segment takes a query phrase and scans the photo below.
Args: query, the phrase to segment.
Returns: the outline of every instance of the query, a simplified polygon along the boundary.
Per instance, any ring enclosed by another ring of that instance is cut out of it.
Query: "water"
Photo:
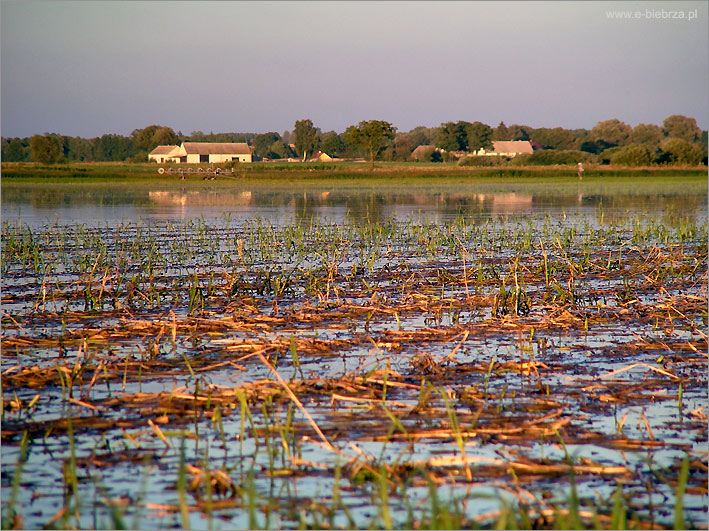
[[[96,183],[55,185],[2,183],[2,220],[20,219],[31,227],[50,224],[83,223],[89,226],[112,226],[127,220],[181,220],[199,218],[244,220],[259,216],[277,224],[322,217],[334,222],[394,219],[406,219],[415,216],[430,220],[446,220],[461,215],[488,216],[567,215],[585,219],[612,222],[615,217],[636,214],[650,215],[659,219],[674,212],[701,219],[707,214],[706,183],[641,182],[636,183],[575,183],[546,185],[542,182],[516,182],[511,184],[483,182],[442,182],[437,184],[418,181],[388,183],[384,181],[359,184],[346,181],[327,183],[250,184],[229,182],[212,185],[199,184],[150,187],[121,185],[111,186]]]
[[[190,513],[191,528],[297,527],[301,523],[365,527],[383,517],[379,481],[359,465],[390,468],[390,514],[397,526],[410,526],[408,505],[416,522],[431,516],[430,479],[437,478],[439,500],[472,520],[530,493],[548,505],[568,505],[569,474],[517,472],[517,487],[508,466],[566,464],[568,454],[576,466],[627,467],[623,475],[584,473],[575,479],[581,499],[607,515],[620,482],[632,517],[672,524],[676,478],[683,457],[691,457],[689,488],[684,496],[685,518],[697,524],[706,520],[706,253],[707,182],[646,183],[510,183],[472,182],[244,184],[235,182],[148,187],[2,184],[3,248],[3,432],[2,477],[4,518],[15,478],[19,480],[16,503],[27,527],[43,527],[65,506],[73,509],[57,519],[67,525],[115,527],[108,500],[118,505],[126,524],[144,529],[182,526],[176,485],[181,453],[189,465],[224,470],[241,489],[229,508],[215,509],[212,523],[201,511]],[[493,314],[502,278],[511,291],[515,258],[518,276],[532,303],[528,315]],[[438,456],[460,456],[461,448],[451,433],[445,395],[463,429],[473,478],[467,480],[463,469],[418,465]],[[303,411],[286,396],[254,351],[262,352],[290,385],[305,381],[297,390]],[[242,433],[240,404],[232,392],[249,388],[253,427],[248,419]],[[308,412],[340,453],[324,449],[304,412]],[[390,372],[385,404],[407,433],[402,432],[380,406],[385,369]],[[63,365],[75,380],[72,399],[54,367]],[[222,425],[215,421],[215,408],[189,398],[206,394],[221,407]],[[37,256],[13,251],[20,242],[27,246],[30,227]],[[28,455],[18,475],[23,430],[29,430]],[[38,381],[12,379],[36,368],[47,370]],[[544,281],[542,251],[560,292]],[[146,421],[153,418],[168,436],[169,448]],[[77,463],[77,492],[71,487],[72,449]],[[71,417],[74,444],[63,421]],[[522,363],[536,362],[534,370],[520,370]],[[188,505],[201,499],[187,492]]]

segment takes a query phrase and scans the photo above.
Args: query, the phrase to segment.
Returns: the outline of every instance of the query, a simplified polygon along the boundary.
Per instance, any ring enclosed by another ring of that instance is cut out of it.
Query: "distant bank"
[[[64,182],[71,180],[152,180],[164,182],[181,181],[197,181],[212,177],[216,180],[228,181],[249,179],[268,180],[355,178],[411,178],[434,179],[441,177],[521,178],[568,177],[578,178],[576,164],[533,166],[504,166],[487,167],[463,166],[453,163],[376,162],[373,169],[367,164],[356,162],[337,162],[261,163],[225,165],[213,164],[200,164],[175,166],[139,163],[116,163],[92,162],[88,163],[40,164],[36,163],[2,163],[2,179],[36,179]],[[614,177],[707,176],[707,166],[662,166],[628,167],[617,165],[599,165],[585,164],[584,180]]]

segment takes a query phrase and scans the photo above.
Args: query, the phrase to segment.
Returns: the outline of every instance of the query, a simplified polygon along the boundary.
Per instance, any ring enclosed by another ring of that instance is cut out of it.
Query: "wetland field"
[[[707,364],[707,177],[703,174],[592,176],[477,176],[460,171],[445,176],[272,179],[133,179],[108,185],[105,180],[2,178],[2,528],[267,529],[407,528],[646,529],[706,528],[708,523]]]

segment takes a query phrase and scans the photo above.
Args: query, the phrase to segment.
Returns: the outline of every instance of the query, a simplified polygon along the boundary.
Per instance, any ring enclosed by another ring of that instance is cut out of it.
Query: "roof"
[[[424,151],[429,149],[433,149],[437,151],[443,151],[440,149],[433,145],[420,145],[414,149],[412,153],[414,156],[419,154]]]
[[[493,152],[498,153],[533,153],[533,147],[529,141],[524,141],[521,140],[517,141],[493,141]]]
[[[312,158],[309,160],[326,161],[331,161],[332,157],[326,153],[321,151],[318,151],[318,152],[314,154]]]
[[[197,154],[201,155],[216,154],[251,154],[252,152],[250,146],[246,143],[219,143],[197,142],[184,142],[182,145],[183,151],[187,154]]]
[[[150,155],[167,155],[169,154],[179,146],[173,145],[160,145],[153,149],[150,153]]]

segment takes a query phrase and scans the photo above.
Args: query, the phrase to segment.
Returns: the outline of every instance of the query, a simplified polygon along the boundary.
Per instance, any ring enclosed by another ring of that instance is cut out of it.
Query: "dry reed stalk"
[[[649,369],[674,379],[679,380],[679,377],[662,369],[657,368],[642,362],[637,362],[626,366],[620,369],[615,370],[600,377],[601,379],[605,379],[615,375],[639,366],[645,367]]]
[[[120,430],[124,437],[134,444],[137,448],[141,448],[141,445],[137,439],[135,438],[127,432],[122,428],[120,428]]]
[[[247,371],[247,368],[232,361],[226,361],[222,362],[195,369],[194,368],[195,372],[201,372],[210,371],[227,365],[235,368],[241,371]]]
[[[622,439],[614,439],[616,440],[601,441],[601,444],[605,446],[610,446],[615,448],[633,450],[631,449],[662,447],[666,446],[666,443],[662,441],[650,440]]]
[[[409,389],[416,390],[420,389],[419,385],[400,382],[390,380],[386,379],[386,387],[396,387]],[[377,378],[367,377],[362,377],[363,382],[374,383],[383,386],[385,385],[385,380]],[[402,375],[398,374],[398,376],[403,377]],[[395,372],[395,377],[397,374]]]
[[[144,504],[144,508],[155,511],[147,517],[159,518],[163,518],[179,513],[184,509],[179,505],[154,503],[149,502]],[[211,507],[213,511],[228,509],[243,508],[243,502],[233,498],[215,499],[211,500]],[[183,507],[190,512],[205,512],[206,508],[206,500],[194,505],[187,504]]]
[[[311,468],[315,468],[323,470],[330,470],[330,466],[326,464],[305,460],[291,454],[290,458],[291,462],[296,466],[303,466]]]
[[[415,468],[442,468],[472,465],[480,465],[502,469],[511,469],[518,473],[551,475],[586,474],[609,475],[630,475],[631,471],[627,467],[619,466],[583,465],[557,464],[545,464],[511,461],[503,459],[477,456],[468,456],[451,455],[447,456],[439,456],[428,459],[409,462],[407,466]]]
[[[102,411],[100,412],[106,411],[106,410],[100,407],[95,406],[86,402],[70,397],[67,397],[67,400],[72,403],[77,405],[83,407],[90,409],[94,411]]]
[[[651,440],[654,441],[655,439],[654,435],[651,428],[648,420],[645,414],[644,409],[641,413],[641,418],[644,423],[646,429]]]
[[[278,382],[284,389],[292,400],[301,411],[314,429],[323,442],[330,451],[337,452],[337,450],[332,446],[310,414],[305,408],[302,403],[293,392],[285,381],[269,361],[259,352],[258,356],[264,365],[273,372]]]
[[[152,429],[153,431],[162,441],[168,448],[172,448],[171,444],[167,439],[162,431],[158,425],[154,423],[151,419],[148,419],[148,423]]]
[[[49,529],[53,528],[54,524],[66,514],[68,510],[66,506],[63,506],[44,526],[45,529]]]
[[[443,363],[453,358],[458,350],[463,344],[467,339],[470,333],[470,330],[464,330],[466,331],[462,334],[463,338],[457,343],[451,351],[441,362],[442,363]],[[467,289],[467,284],[466,287]]]

